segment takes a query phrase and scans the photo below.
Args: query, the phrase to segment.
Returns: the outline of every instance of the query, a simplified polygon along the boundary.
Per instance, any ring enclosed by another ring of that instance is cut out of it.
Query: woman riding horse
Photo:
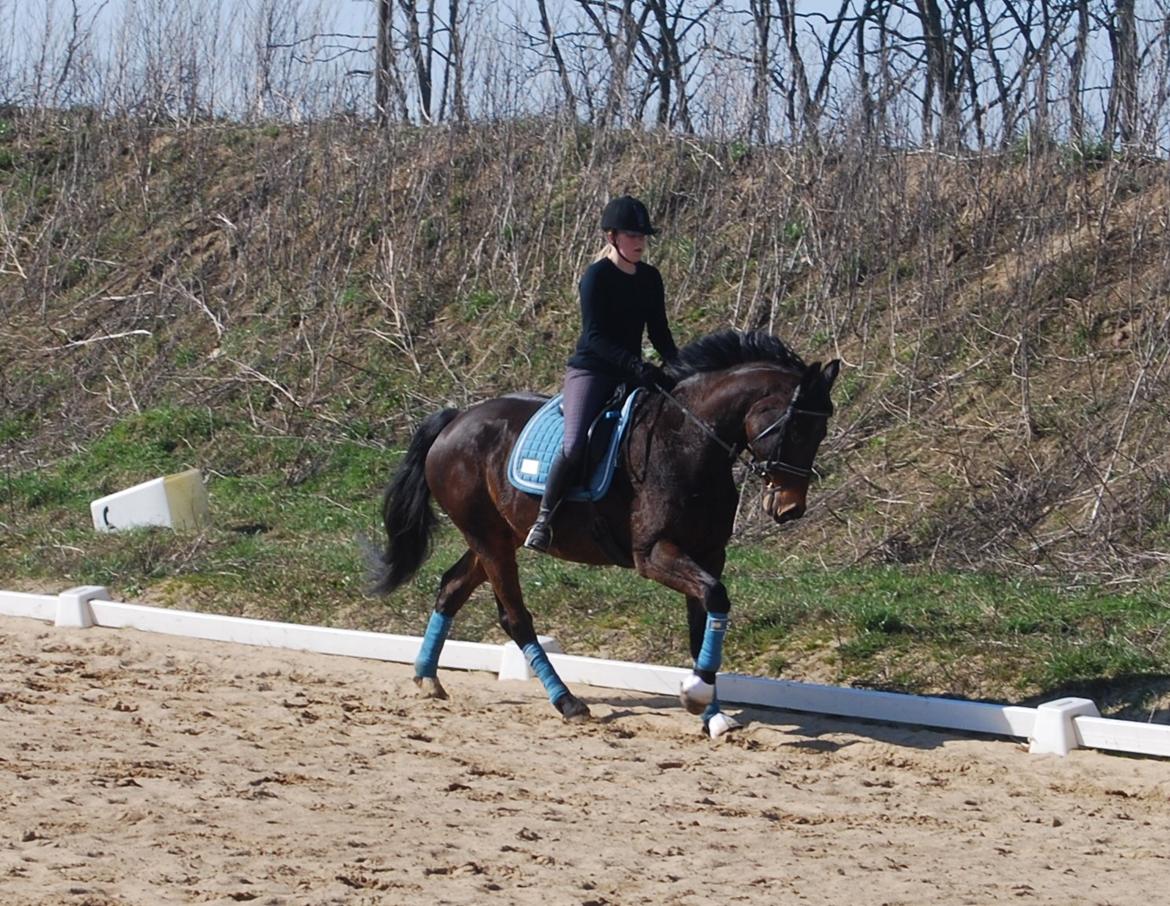
[[[731,602],[721,579],[739,495],[732,469],[738,458],[748,457],[748,466],[766,481],[763,508],[779,524],[803,515],[813,462],[832,413],[830,393],[840,362],[807,365],[778,339],[763,332],[740,333],[728,330],[701,339],[681,350],[674,376],[680,380],[670,395],[652,394],[637,404],[623,448],[624,460],[604,498],[592,503],[569,501],[548,551],[559,558],[583,563],[626,566],[686,596],[693,672],[682,685],[680,699],[689,712],[702,714],[705,727],[713,737],[737,725],[719,709],[715,686]],[[467,544],[467,552],[443,575],[415,668],[417,684],[425,695],[446,697],[437,675],[440,652],[456,614],[477,586],[488,580],[495,594],[501,627],[523,652],[556,709],[569,722],[588,718],[590,709],[562,683],[538,639],[521,591],[516,554],[538,510],[538,500],[510,484],[506,469],[513,443],[544,399],[517,395],[488,400],[463,411],[446,408],[421,423],[383,498],[383,517],[387,539],[375,591],[389,593],[411,578],[425,559],[436,522],[431,495],[448,514]]]
[[[579,477],[586,452],[588,428],[619,384],[626,380],[646,387],[670,389],[674,384],[661,369],[640,359],[643,330],[666,363],[673,363],[679,354],[666,319],[663,282],[659,270],[642,260],[648,237],[656,233],[644,203],[628,195],[611,200],[602,212],[601,225],[607,240],[606,252],[586,270],[579,283],[582,329],[576,348],[568,363],[563,385],[564,434],[561,448],[551,464],[537,517],[523,546],[542,552],[547,551],[552,539],[551,523],[573,478]]]

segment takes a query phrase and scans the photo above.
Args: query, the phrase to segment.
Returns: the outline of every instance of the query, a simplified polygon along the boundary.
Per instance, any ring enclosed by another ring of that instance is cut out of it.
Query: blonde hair
[[[602,260],[608,257],[612,243],[609,238],[609,234],[616,231],[609,230],[611,231],[604,231],[606,236],[606,243],[596,255],[594,259],[594,263]]]

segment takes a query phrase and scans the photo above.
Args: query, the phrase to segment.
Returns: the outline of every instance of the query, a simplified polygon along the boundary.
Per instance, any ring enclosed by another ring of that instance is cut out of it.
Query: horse
[[[739,725],[721,710],[715,688],[731,604],[721,578],[740,496],[732,469],[739,458],[765,481],[762,508],[776,523],[787,523],[804,515],[813,462],[834,410],[830,395],[841,361],[807,364],[779,339],[767,332],[726,329],[701,338],[683,348],[667,373],[677,382],[672,390],[653,389],[636,402],[623,444],[623,460],[605,497],[595,502],[564,502],[554,521],[550,555],[577,563],[626,567],[685,596],[693,672],[682,684],[679,700],[689,712],[702,715],[704,727],[713,738]],[[497,606],[500,627],[521,649],[557,712],[569,723],[588,720],[591,710],[563,684],[539,641],[523,597],[516,555],[537,512],[539,497],[514,488],[505,475],[510,452],[525,423],[548,398],[520,392],[486,400],[464,410],[442,409],[421,422],[383,496],[382,511],[387,546],[375,554],[373,594],[388,594],[410,580],[428,556],[437,521],[431,501],[436,501],[462,535],[468,549],[442,576],[415,667],[415,682],[424,697],[447,698],[437,672],[439,656],[453,619],[476,588],[489,581]]]

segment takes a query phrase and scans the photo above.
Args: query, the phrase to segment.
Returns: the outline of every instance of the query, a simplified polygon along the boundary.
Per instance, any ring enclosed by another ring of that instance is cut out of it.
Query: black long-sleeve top
[[[641,358],[642,336],[645,329],[653,346],[666,363],[677,358],[678,350],[666,319],[664,285],[659,271],[651,265],[639,262],[633,275],[623,272],[606,257],[587,268],[579,283],[582,323],[582,332],[574,352],[568,362],[570,366],[603,373],[622,380],[634,377]]]

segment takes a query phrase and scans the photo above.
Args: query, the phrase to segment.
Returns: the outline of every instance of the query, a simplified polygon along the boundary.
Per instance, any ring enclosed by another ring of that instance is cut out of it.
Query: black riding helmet
[[[651,224],[650,216],[644,204],[632,196],[624,195],[608,201],[601,218],[602,231],[617,230],[653,236],[657,231]]]

